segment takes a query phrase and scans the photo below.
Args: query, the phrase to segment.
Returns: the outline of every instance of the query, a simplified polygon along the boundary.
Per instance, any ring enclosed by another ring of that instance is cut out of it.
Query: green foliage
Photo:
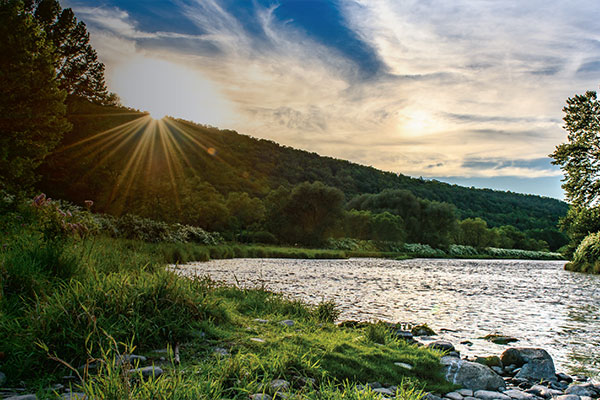
[[[337,320],[341,313],[337,305],[334,301],[331,300],[327,301],[322,301],[314,308],[313,313],[314,316],[317,321],[325,323],[333,323]]]
[[[0,55],[0,76],[2,83],[0,87],[0,171],[0,187],[13,193],[30,189],[37,179],[35,170],[58,143],[64,133],[71,127],[65,118],[64,92],[59,89],[55,78],[53,48],[33,18],[24,11],[22,3],[17,1],[1,1],[0,6]]]
[[[459,222],[458,224],[456,244],[471,246],[481,249],[492,245],[498,240],[493,236],[494,231],[488,229],[486,222],[480,218],[469,218]]]
[[[600,233],[592,233],[585,237],[581,242],[573,255],[572,261],[565,266],[567,270],[600,274]]]
[[[60,89],[66,91],[69,95],[87,99],[100,104],[109,104],[117,102],[116,95],[108,93],[104,80],[104,65],[98,61],[97,54],[89,42],[89,34],[84,23],[78,20],[70,8],[62,9],[58,0],[26,0],[28,10],[45,32],[48,39],[53,45],[55,60],[56,76]]]
[[[597,149],[599,143],[598,136],[600,132],[600,103],[597,99],[596,91],[588,91],[584,94],[567,99],[567,105],[562,109],[565,114],[563,119],[565,123],[564,128],[568,134],[568,142],[557,146],[555,152],[550,155],[554,159],[553,164],[560,165],[565,175],[565,179],[562,187],[569,202],[576,207],[587,207],[595,203],[600,192],[600,180],[598,180],[600,159]]]

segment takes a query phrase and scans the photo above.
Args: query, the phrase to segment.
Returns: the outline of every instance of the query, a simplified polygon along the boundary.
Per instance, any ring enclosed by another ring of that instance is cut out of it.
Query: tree
[[[80,97],[96,103],[105,104],[114,104],[119,102],[115,94],[108,93],[104,78],[104,64],[99,61],[96,52],[89,43],[89,34],[84,23],[78,20],[70,8],[62,9],[58,0],[27,0],[27,7],[45,31],[49,40],[54,44],[56,55],[55,69],[60,88],[66,91],[68,95]]]
[[[560,165],[565,175],[563,186],[567,199],[574,207],[585,207],[597,205],[600,194],[600,104],[597,99],[596,91],[589,91],[582,95],[577,95],[572,98],[567,99],[567,105],[562,109],[565,114],[563,119],[565,123],[564,128],[568,133],[568,142],[557,146],[554,152],[549,156],[554,158],[553,164]]]
[[[33,18],[24,11],[23,3],[16,1],[1,1],[0,6],[0,55],[0,133],[0,185],[13,192],[29,189],[36,181],[35,170],[60,140],[63,134],[69,130],[70,126],[64,116],[66,109],[64,103],[65,93],[59,89],[55,76],[53,45],[47,41],[44,33],[38,26]]]

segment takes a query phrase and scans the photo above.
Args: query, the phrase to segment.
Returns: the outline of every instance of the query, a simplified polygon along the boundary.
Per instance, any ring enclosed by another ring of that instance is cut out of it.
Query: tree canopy
[[[36,181],[36,169],[48,154],[53,150],[70,126],[65,118],[64,91],[60,90],[55,75],[54,65],[56,60],[53,47],[35,21],[24,9],[22,3],[14,1],[2,1],[0,5],[0,55],[0,133],[0,186],[12,192],[24,190],[31,187]]]

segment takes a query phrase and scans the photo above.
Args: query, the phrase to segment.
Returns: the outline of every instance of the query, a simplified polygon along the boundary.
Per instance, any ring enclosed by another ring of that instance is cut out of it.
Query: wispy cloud
[[[531,0],[527,2],[480,0],[443,1],[343,0],[339,2],[277,3],[258,0],[240,5],[218,0],[177,0],[177,11],[191,29],[151,29],[151,24],[139,24],[144,5],[126,7],[116,3],[98,7],[90,0],[73,3],[79,16],[88,23],[101,58],[106,62],[112,91],[122,92],[116,77],[133,56],[164,60],[184,66],[212,85],[211,95],[227,109],[209,122],[290,145],[396,172],[420,176],[557,176],[556,168],[540,168],[534,161],[543,159],[566,137],[561,128],[561,110],[566,97],[596,87],[600,60],[592,55],[600,51],[600,10],[593,2],[578,0],[572,2]],[[206,114],[197,108],[196,122],[205,123]]]

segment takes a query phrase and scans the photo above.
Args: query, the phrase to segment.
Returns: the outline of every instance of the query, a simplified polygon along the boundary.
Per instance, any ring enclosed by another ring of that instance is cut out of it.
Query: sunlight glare
[[[221,126],[226,124],[229,119],[231,107],[212,82],[202,76],[199,71],[185,65],[156,58],[151,58],[139,56],[115,68],[111,75],[110,84],[119,94],[124,105],[149,112],[151,117],[155,120],[163,119],[166,115],[191,120],[200,123]]]

